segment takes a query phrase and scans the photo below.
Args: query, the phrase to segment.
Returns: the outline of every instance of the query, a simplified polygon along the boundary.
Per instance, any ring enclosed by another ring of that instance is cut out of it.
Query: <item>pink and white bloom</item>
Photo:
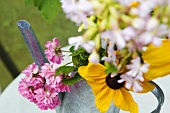
[[[46,56],[48,59],[49,60],[54,63],[60,64],[62,60],[64,60],[62,53],[61,49],[60,51],[60,46],[59,42],[57,38],[54,38],[52,42],[51,41],[47,41],[47,44],[46,42],[45,47],[48,49],[44,51],[46,55]]]

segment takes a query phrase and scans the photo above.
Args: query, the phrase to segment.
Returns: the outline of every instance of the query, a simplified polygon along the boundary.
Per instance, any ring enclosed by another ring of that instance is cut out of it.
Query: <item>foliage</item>
[[[53,22],[59,10],[60,10],[61,4],[59,0],[25,0],[25,4],[30,4],[34,3],[34,5],[36,8],[37,6],[40,12],[41,10],[42,15],[51,23]]]

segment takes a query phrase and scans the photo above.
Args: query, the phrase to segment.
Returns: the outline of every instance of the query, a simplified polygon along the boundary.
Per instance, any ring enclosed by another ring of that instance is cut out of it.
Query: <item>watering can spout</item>
[[[31,54],[33,59],[34,59],[35,64],[39,66],[40,69],[44,64],[44,63],[48,63],[49,62],[45,56],[44,51],[43,51],[39,42],[29,23],[25,20],[19,20],[17,23],[17,25],[21,33],[28,48]]]

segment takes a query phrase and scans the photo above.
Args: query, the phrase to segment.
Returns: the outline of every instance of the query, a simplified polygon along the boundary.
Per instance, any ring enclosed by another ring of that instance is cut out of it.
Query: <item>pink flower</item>
[[[19,91],[21,95],[28,99],[32,102],[36,102],[34,98],[34,94],[33,90],[34,92],[34,87],[33,86],[29,86],[27,82],[23,79],[19,82],[18,88],[18,92]]]
[[[48,78],[53,75],[55,74],[55,70],[57,69],[54,69],[52,64],[48,63],[46,63],[41,67],[41,71],[40,75],[43,77]]]
[[[44,66],[42,66],[41,70],[42,68],[40,75],[45,78],[45,82],[46,80],[45,85],[47,87],[53,88],[58,92],[62,92],[69,91],[69,86],[66,85],[62,83],[62,76],[60,75],[55,76],[55,72],[57,68],[54,64],[45,63]]]
[[[31,76],[30,75],[38,73],[39,70],[37,65],[34,63],[30,65],[28,67],[22,71],[22,73],[26,74],[27,76]]]
[[[61,82],[60,81],[59,86],[60,92],[67,92],[65,91],[70,92],[70,87],[69,86],[64,84]]]
[[[49,109],[53,109],[58,105],[60,104],[60,100],[57,95],[59,94],[57,93],[63,92],[70,91],[70,90],[69,86],[62,83],[62,75],[59,75],[55,76],[56,69],[58,68],[56,63],[51,63],[53,64],[48,63],[44,63],[45,64],[41,67],[41,71],[36,64],[32,64],[27,67],[23,72],[26,76],[19,82],[18,90],[22,96],[23,96],[36,104],[40,109],[45,110]],[[48,45],[46,46],[50,48],[51,45]]]
[[[48,89],[40,88],[34,92],[36,93],[35,98],[37,102],[38,103],[36,103],[40,109],[44,110],[49,109],[47,108],[53,109],[58,105],[60,104],[60,100],[57,95],[59,94],[53,89]]]
[[[45,47],[48,49],[44,51],[46,55],[46,56],[51,62],[55,63],[60,64],[62,60],[64,60],[63,56],[60,49],[60,45],[58,39],[56,38],[55,37],[51,43],[51,41],[47,41],[47,44],[46,42]]]
[[[40,87],[42,86],[43,82],[44,82],[43,77],[42,78],[39,74],[40,72],[37,65],[33,64],[29,65],[25,70],[23,70],[24,75],[25,73],[26,75],[25,77],[24,80],[29,86]]]

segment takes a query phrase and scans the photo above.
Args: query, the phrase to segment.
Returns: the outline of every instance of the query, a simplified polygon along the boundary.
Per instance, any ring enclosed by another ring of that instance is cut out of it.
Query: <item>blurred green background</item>
[[[6,1],[1,1],[0,6],[0,15],[1,13],[0,20],[0,41],[5,49],[16,65],[20,72],[33,62],[33,61],[27,48],[18,28],[16,24],[18,20],[27,20],[31,25],[40,42],[41,45],[45,50],[44,45],[47,40],[52,40],[52,38],[57,37],[59,40],[62,47],[67,45],[67,39],[71,36],[77,36],[78,34],[76,25],[69,20],[65,18],[65,14],[64,14],[61,9],[58,14],[57,13],[56,18],[52,24],[51,24],[42,16],[40,11],[35,7],[31,4],[29,5],[25,5],[24,0],[4,0]],[[1,59],[0,62],[0,85],[2,90],[4,90],[9,83],[13,80],[12,76],[7,69]],[[2,55],[1,52],[0,55]]]

